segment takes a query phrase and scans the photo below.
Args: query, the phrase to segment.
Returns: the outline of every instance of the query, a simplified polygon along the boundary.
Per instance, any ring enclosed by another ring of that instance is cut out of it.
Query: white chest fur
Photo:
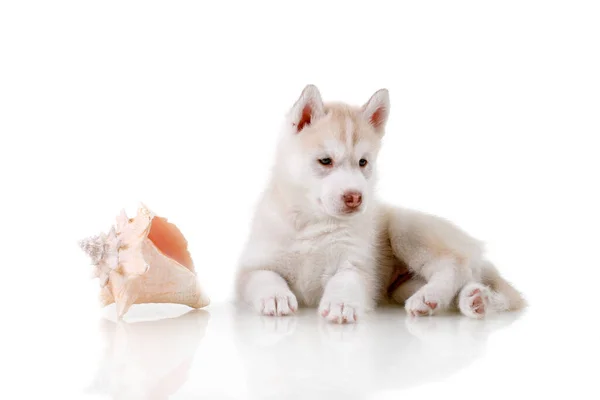
[[[287,281],[300,302],[309,305],[317,304],[330,277],[350,263],[364,268],[370,263],[372,247],[370,241],[370,236],[365,234],[369,230],[368,227],[361,229],[355,224],[350,224],[338,221],[319,221],[308,224],[295,232],[282,242],[278,251],[276,271],[280,273]]]

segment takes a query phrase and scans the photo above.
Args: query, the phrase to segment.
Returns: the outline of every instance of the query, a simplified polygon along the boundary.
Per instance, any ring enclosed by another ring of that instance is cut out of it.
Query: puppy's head
[[[300,190],[304,202],[317,212],[323,213],[331,217],[350,217],[366,210],[373,195],[376,161],[389,113],[389,94],[385,88],[376,92],[361,107],[338,103],[324,104],[318,89],[313,85],[308,85],[302,92],[288,114],[281,144],[278,154],[277,168],[281,168],[287,181]]]

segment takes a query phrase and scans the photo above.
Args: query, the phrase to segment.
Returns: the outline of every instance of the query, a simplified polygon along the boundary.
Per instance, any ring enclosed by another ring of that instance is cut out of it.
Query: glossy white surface
[[[505,396],[576,395],[583,399],[593,398],[597,391],[590,382],[597,376],[593,369],[582,368],[583,354],[592,350],[592,336],[583,332],[566,348],[564,341],[577,322],[572,320],[566,325],[554,315],[530,309],[527,313],[497,315],[482,321],[468,319],[459,315],[444,315],[420,319],[408,318],[400,308],[379,309],[354,325],[334,325],[326,323],[311,309],[302,309],[297,316],[276,318],[259,316],[224,301],[199,311],[172,305],[135,305],[123,321],[115,322],[113,307],[108,307],[94,317],[60,322],[47,326],[31,339],[47,338],[47,343],[35,345],[22,355],[35,365],[24,391],[38,394],[40,381],[48,382],[48,389],[64,398],[83,399],[388,399],[410,397],[433,398],[446,394],[457,396],[464,392],[486,392],[485,398],[501,398]]]
[[[239,396],[243,398],[342,398],[349,399],[380,398],[388,394],[449,378],[456,374],[470,374],[485,353],[490,337],[495,331],[511,324],[514,316],[507,316],[483,323],[462,318],[406,319],[399,310],[385,310],[372,315],[358,324],[341,326],[325,323],[311,310],[302,310],[298,317],[284,318],[261,317],[219,306],[212,313],[193,312],[174,319],[145,324],[107,324],[106,338],[111,344],[107,359],[102,361],[95,389],[101,393],[141,393],[153,391],[168,393],[182,384],[177,396]],[[232,354],[227,362],[217,365],[203,364],[202,359],[217,360],[219,352]],[[162,343],[173,343],[173,350],[164,349]],[[189,373],[187,380],[181,379],[188,367]]]

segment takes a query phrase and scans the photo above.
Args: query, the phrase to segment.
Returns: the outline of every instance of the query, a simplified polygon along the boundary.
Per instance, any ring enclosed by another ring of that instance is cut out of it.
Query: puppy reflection
[[[502,314],[483,320],[473,320],[452,315],[429,318],[399,318],[399,309],[383,308],[362,320],[360,324],[340,325],[324,323],[309,310],[301,310],[297,316],[276,318],[268,317],[258,318],[253,314],[238,311],[235,321],[236,344],[242,360],[246,363],[248,382],[253,398],[317,399],[336,398],[343,395],[345,399],[364,399],[368,395],[380,390],[402,389],[445,378],[464,368],[483,355],[488,338],[495,330],[508,326],[519,316],[515,313]]]
[[[102,320],[100,327],[107,347],[104,357],[90,392],[107,395],[114,399],[141,400],[159,400],[168,399],[181,388],[188,378],[188,373],[193,361],[195,353],[204,335],[211,315],[205,310],[194,310],[176,317],[150,321],[142,321],[130,322]]]

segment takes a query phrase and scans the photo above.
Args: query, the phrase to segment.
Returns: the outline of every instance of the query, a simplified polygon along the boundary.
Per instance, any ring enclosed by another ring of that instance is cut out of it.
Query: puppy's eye
[[[320,164],[325,165],[323,166],[328,166],[332,165],[332,159],[330,158],[323,158],[318,160]]]
[[[367,165],[368,161],[365,159],[360,159],[359,162],[360,167],[364,167]]]

